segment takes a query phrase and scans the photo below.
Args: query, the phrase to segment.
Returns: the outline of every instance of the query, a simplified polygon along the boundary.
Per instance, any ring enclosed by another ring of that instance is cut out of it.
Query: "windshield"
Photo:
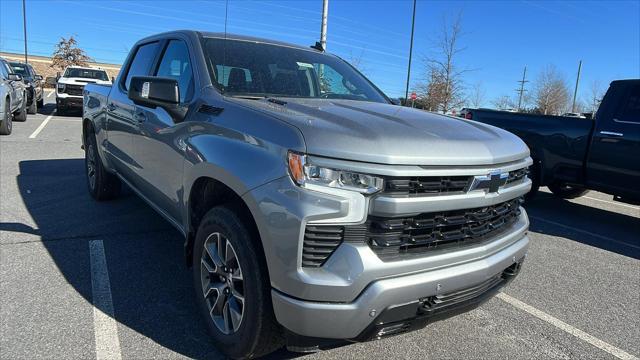
[[[227,40],[216,38],[205,38],[204,45],[214,84],[224,93],[231,96],[264,96],[345,99],[380,102],[388,102],[383,94],[366,79],[345,62],[336,57],[322,54],[312,50],[305,50],[276,45],[235,40]]]
[[[18,63],[10,63],[13,73],[19,74],[24,77],[29,77],[30,75],[28,70],[26,66],[22,64]]]
[[[87,78],[108,81],[108,77],[106,72],[102,70],[91,69],[75,68],[69,68],[64,72],[64,77],[70,77]]]

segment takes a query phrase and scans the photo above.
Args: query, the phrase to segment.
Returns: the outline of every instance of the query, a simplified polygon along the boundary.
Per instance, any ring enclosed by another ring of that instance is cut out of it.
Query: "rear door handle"
[[[623,137],[624,135],[623,133],[608,131],[600,131],[600,134],[603,135],[610,137]]]

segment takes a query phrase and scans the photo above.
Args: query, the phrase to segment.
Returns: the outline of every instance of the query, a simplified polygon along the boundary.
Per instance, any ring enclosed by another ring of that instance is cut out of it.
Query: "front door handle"
[[[109,103],[106,108],[107,108],[107,111],[113,111],[117,108],[116,107],[114,103]]]
[[[139,122],[137,123],[142,123],[146,121],[147,118],[145,113],[143,112],[136,112],[133,117],[135,121]]]
[[[600,134],[605,136],[612,137],[623,137],[624,135],[623,133],[608,131],[600,131]]]

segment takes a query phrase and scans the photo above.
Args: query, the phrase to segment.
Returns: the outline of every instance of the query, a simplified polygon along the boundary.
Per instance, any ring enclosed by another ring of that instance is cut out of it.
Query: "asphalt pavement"
[[[57,116],[50,96],[46,106],[23,123],[15,122],[12,135],[0,137],[0,359],[68,359],[119,358],[126,359],[223,358],[210,341],[203,322],[196,311],[190,271],[185,269],[181,236],[149,207],[128,190],[117,200],[103,203],[93,202],[87,191],[84,176],[80,115]],[[632,359],[640,357],[640,207],[616,202],[609,195],[593,192],[574,200],[561,200],[543,190],[537,199],[525,205],[531,220],[531,247],[521,275],[498,296],[475,310],[428,326],[423,330],[378,341],[348,345],[308,355],[279,351],[269,358],[363,359],[368,358],[418,359],[521,359],[542,358],[565,359]]]

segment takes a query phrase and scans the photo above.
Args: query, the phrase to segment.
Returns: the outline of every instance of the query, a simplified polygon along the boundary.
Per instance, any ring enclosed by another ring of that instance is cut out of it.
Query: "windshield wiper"
[[[259,100],[264,99],[267,97],[265,96],[247,95],[228,95],[231,97],[244,99],[255,100]]]

